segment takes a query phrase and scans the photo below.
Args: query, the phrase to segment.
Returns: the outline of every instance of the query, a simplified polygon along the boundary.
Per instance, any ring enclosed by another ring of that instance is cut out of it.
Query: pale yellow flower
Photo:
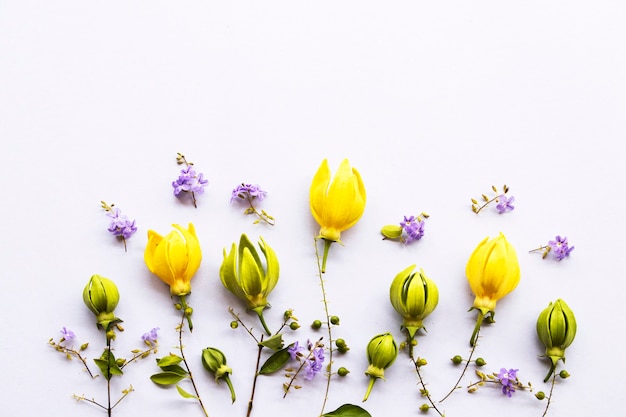
[[[144,260],[149,270],[156,275],[164,282],[169,285],[171,294],[177,296],[183,296],[191,293],[191,286],[190,282],[200,265],[202,258],[201,248],[197,238],[194,225],[190,222],[187,229],[177,224],[172,225],[176,228],[164,237],[152,230],[148,230],[148,242],[144,254]]]

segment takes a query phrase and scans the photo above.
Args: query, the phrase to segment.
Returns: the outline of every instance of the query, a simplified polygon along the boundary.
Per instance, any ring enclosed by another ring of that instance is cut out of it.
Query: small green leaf
[[[198,398],[194,395],[189,393],[182,388],[178,385],[176,385],[177,390],[180,395],[184,398],[187,398],[196,399]]]
[[[161,368],[172,365],[176,365],[180,363],[183,359],[183,358],[176,355],[171,354],[169,355],[159,359],[157,359],[157,366],[161,367]]]
[[[105,348],[100,358],[94,359],[94,361],[100,370],[103,376],[108,380],[115,375],[122,375],[123,372],[116,362],[116,359],[111,351]]]
[[[288,351],[289,347],[280,350],[271,355],[260,368],[259,374],[263,375],[267,375],[278,371],[283,368],[290,359],[291,355]]]
[[[329,413],[323,414],[322,417],[340,416],[345,417],[372,417],[367,411],[360,407],[355,405],[349,404],[344,404],[336,410]]]
[[[185,377],[188,375],[188,371],[187,371],[180,366],[178,365],[172,365],[168,366],[161,367],[162,372],[167,372],[176,374]]]
[[[162,372],[152,375],[150,378],[153,382],[159,385],[172,385],[176,384],[187,377],[173,372]]]
[[[398,225],[385,225],[381,230],[381,234],[387,238],[390,239],[397,239],[401,237],[402,233],[402,227]]]
[[[275,351],[277,351],[283,347],[282,333],[281,335],[280,333],[275,335],[260,343],[259,344],[259,345],[270,348],[271,349]]]

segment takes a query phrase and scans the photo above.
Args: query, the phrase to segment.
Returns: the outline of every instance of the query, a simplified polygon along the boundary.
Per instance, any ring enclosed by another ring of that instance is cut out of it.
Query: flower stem
[[[248,407],[246,417],[250,417],[253,407],[253,403],[255,394],[257,379],[259,375],[259,371],[261,355],[263,347],[260,343],[263,341],[263,336],[262,334],[260,340],[258,347],[258,352],[255,371],[251,393],[250,399],[248,403]]]
[[[474,343],[470,352],[470,354],[467,360],[463,370],[460,376],[457,381],[453,387],[448,393],[448,394],[439,401],[440,404],[447,399],[458,387],[459,389],[459,385],[470,363],[476,347],[476,343]],[[473,338],[477,339],[480,331],[480,327],[478,324],[472,337]],[[482,312],[480,315],[480,319],[482,322]]]
[[[478,313],[477,321],[470,340],[470,344],[473,348],[475,346],[477,337],[485,315],[482,310],[479,310],[479,315]]]
[[[314,240],[317,267],[318,271],[318,276],[322,293],[322,299],[324,306],[324,311],[326,319],[328,333],[329,347],[329,363],[327,369],[327,375],[325,392],[320,413],[320,417],[323,415],[329,397],[331,378],[332,374],[333,354],[332,344],[333,342],[330,315],[328,307],[328,301],[325,288],[325,282],[323,277],[325,261],[328,253],[328,249],[332,242],[325,240],[324,263],[320,264],[320,258],[318,249],[317,240]]]
[[[417,362],[414,358],[412,354],[411,355],[411,360],[413,363],[421,385],[422,387],[422,396],[425,396],[431,405],[431,406],[439,415],[443,417],[442,413],[436,406],[430,395],[430,394],[426,388],[426,385],[420,372],[419,366]]]
[[[187,315],[185,311],[187,307],[184,296],[180,296],[181,302],[183,306],[180,323],[178,327],[179,337],[179,348],[182,359],[186,369],[197,399],[205,417],[209,417],[205,407],[202,401],[196,385],[191,371],[185,357],[184,352],[182,339],[182,335],[184,327],[184,322],[187,317],[189,326],[191,332],[192,326],[191,321],[188,314]]]
[[[264,319],[263,313],[264,307],[257,307],[252,310],[256,312],[263,327],[268,336],[272,336],[270,335],[272,334],[267,325]]]
[[[547,415],[548,411],[550,405],[554,387],[555,385],[556,377],[556,373],[554,373],[552,380],[550,391],[550,392],[547,398],[547,404],[543,414],[542,413],[542,417],[544,417]]]
[[[375,382],[377,378],[373,377],[370,377],[370,378],[367,390],[365,395],[362,401],[364,402],[367,401],[368,398],[371,392]]]
[[[324,240],[324,249],[321,267],[320,271],[322,272],[320,273],[325,273],[326,265],[326,263],[330,247],[333,242],[329,240],[325,239]]]
[[[107,341],[107,378],[106,376],[107,382],[107,413],[108,417],[111,417],[112,413],[111,400],[111,387],[110,383],[111,377],[111,356],[110,358],[111,352],[111,338],[107,335],[106,337]]]

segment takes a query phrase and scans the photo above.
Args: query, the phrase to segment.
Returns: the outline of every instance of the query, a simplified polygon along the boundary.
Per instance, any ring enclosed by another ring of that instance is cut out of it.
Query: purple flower
[[[510,398],[515,390],[515,387],[517,382],[517,378],[516,374],[518,371],[518,369],[511,369],[507,370],[506,368],[501,368],[501,369],[497,376],[502,386],[502,392]]]
[[[157,328],[153,328],[148,332],[143,334],[142,336],[142,340],[147,343],[150,344],[157,342],[157,333],[160,328],[156,327]]]
[[[290,355],[292,360],[294,360],[298,357],[298,353],[300,353],[303,349],[304,351],[304,347],[300,346],[298,341],[296,341],[292,346],[288,347],[288,352]]]
[[[122,214],[119,208],[114,208],[113,210],[108,212],[107,214],[111,219],[110,225],[107,230],[115,236],[120,236],[126,239],[130,238],[137,230],[137,227],[135,225],[135,220],[130,221],[127,216]]]
[[[75,339],[75,334],[72,330],[68,329],[65,327],[64,327],[59,331],[61,332],[63,341],[71,341]]]
[[[548,242],[550,249],[555,255],[558,261],[560,261],[565,258],[569,256],[570,253],[574,250],[575,246],[569,247],[567,237],[556,236],[555,239]]]
[[[204,187],[208,186],[208,180],[204,179],[204,173],[197,174],[190,164],[187,167],[181,170],[178,179],[172,182],[172,185],[174,189],[174,195],[178,197],[181,192],[191,192],[201,194],[204,192]]]
[[[514,210],[514,206],[512,204],[515,199],[512,195],[509,199],[505,194],[503,194],[498,197],[498,203],[496,206],[496,208],[500,214],[505,213],[507,210],[512,211]]]
[[[321,347],[317,347],[312,351],[312,355],[308,358],[305,364],[305,380],[312,380],[322,369],[323,364],[324,360],[324,349]]]
[[[233,189],[230,202],[232,203],[235,200],[239,199],[244,200],[253,199],[257,198],[260,202],[266,197],[267,192],[261,189],[259,185],[255,184],[246,184],[242,183],[242,184]]]
[[[502,388],[502,393],[506,395],[510,398],[515,391],[515,386],[513,385],[503,385]]]
[[[414,241],[419,240],[423,237],[424,233],[424,227],[425,221],[418,219],[414,216],[409,216],[411,217],[404,216],[404,220],[399,224],[402,228],[402,241],[407,245]]]

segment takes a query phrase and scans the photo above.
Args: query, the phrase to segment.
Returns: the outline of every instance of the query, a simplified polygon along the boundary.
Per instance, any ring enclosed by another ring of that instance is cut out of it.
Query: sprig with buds
[[[495,196],[490,197],[485,194],[481,194],[481,202],[477,199],[473,198],[471,199],[472,205],[472,211],[477,214],[490,204],[494,202],[497,203],[496,207],[497,211],[501,214],[505,213],[505,212],[514,210],[514,206],[512,204],[515,199],[513,196],[508,197],[507,194],[509,192],[509,187],[505,184],[500,192],[498,188],[492,185],[491,188]]]

